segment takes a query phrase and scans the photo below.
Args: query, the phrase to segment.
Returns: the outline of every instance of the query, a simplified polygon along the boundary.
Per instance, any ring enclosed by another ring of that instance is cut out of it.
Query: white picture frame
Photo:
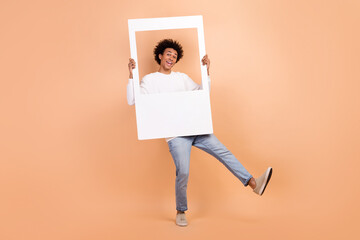
[[[201,65],[201,58],[206,54],[204,37],[203,20],[202,16],[187,16],[183,17],[156,18],[138,19],[128,19],[130,45],[131,57],[136,61],[137,65],[133,72],[135,105],[138,137],[139,140],[163,138],[179,136],[200,135],[213,133],[209,89],[206,66]],[[178,29],[185,29],[188,28],[197,28],[201,72],[202,90],[182,92],[165,93],[157,94],[141,94],[140,91],[138,63],[138,56],[136,42],[136,32],[141,31],[167,30]]]

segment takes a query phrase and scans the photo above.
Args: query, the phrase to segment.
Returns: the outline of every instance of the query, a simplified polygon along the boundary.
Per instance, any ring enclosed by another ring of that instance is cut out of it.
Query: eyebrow
[[[172,53],[169,49],[167,52],[168,54],[169,52]],[[173,53],[173,54],[177,56],[177,53]]]

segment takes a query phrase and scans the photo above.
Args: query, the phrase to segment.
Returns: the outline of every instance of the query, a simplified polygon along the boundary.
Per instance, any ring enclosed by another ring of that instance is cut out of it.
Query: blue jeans
[[[227,169],[231,172],[242,182],[244,186],[247,186],[249,181],[253,177],[236,158],[212,133],[207,135],[203,135],[179,137],[173,139],[168,142],[169,149],[174,161],[176,168],[176,182],[175,186],[176,196],[176,209],[180,211],[185,211],[188,209],[187,204],[187,186],[189,173],[190,157],[191,147],[194,146],[212,155],[227,167]]]

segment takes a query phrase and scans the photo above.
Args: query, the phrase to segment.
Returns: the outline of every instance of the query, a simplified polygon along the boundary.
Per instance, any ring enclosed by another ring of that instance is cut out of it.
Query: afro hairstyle
[[[182,47],[180,43],[171,39],[164,39],[160,41],[159,41],[153,51],[156,62],[160,65],[161,61],[159,57],[159,54],[163,54],[166,48],[170,48],[174,49],[177,53],[177,58],[176,62],[178,62],[183,56],[183,51]]]

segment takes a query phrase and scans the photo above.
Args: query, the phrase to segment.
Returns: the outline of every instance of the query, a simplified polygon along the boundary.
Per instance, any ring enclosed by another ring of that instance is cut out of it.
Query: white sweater
[[[144,76],[140,83],[140,89],[141,93],[146,94],[172,92],[188,91],[199,90],[203,87],[194,82],[190,77],[183,73],[177,72],[172,72],[169,74],[164,74],[159,72],[155,72]],[[129,79],[127,86],[127,100],[129,105],[135,105],[134,90],[134,84],[133,79]],[[210,88],[210,77],[208,76],[209,90]],[[170,138],[166,138],[166,141],[169,141],[175,137]]]

